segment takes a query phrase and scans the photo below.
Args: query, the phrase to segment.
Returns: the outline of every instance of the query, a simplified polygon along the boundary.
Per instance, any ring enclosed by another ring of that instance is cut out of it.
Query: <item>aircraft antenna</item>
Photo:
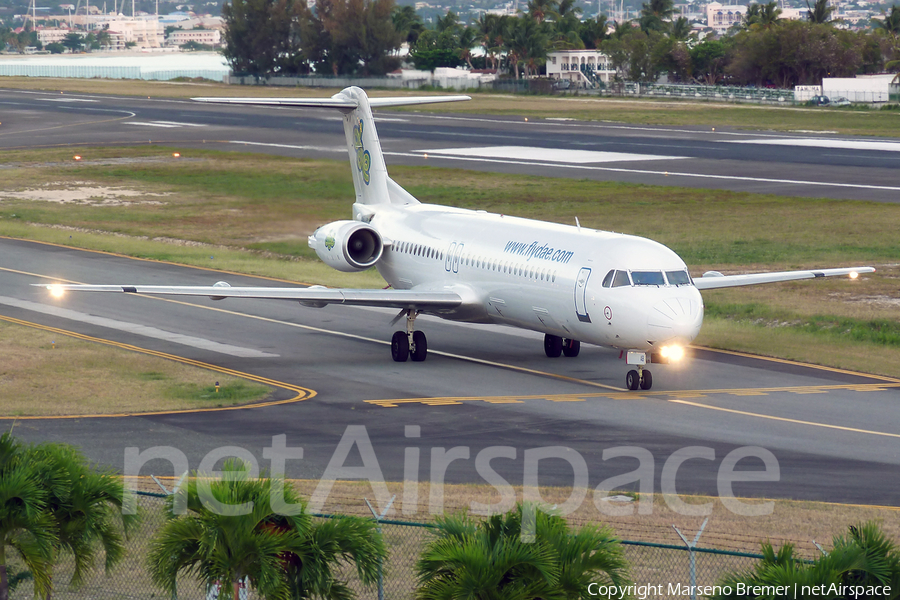
[[[577,216],[576,215],[575,220],[576,226],[579,230],[579,232],[581,228],[579,220]]]

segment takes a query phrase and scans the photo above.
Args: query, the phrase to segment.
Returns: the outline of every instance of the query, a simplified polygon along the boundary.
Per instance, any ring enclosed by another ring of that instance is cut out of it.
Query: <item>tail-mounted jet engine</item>
[[[361,222],[349,220],[343,220],[327,224],[317,229],[313,235],[308,238],[309,246],[315,250],[319,258],[334,269],[344,272],[362,271],[371,267],[381,258],[383,251],[383,240],[377,231],[369,225]]]

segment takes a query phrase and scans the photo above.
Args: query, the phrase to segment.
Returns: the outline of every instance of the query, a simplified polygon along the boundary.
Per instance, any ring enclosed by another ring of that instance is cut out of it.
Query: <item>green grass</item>
[[[257,384],[253,384],[243,381],[232,381],[221,386],[211,385],[202,386],[195,383],[177,383],[167,387],[166,396],[173,399],[190,402],[197,402],[204,406],[211,403],[238,404],[248,402],[258,398],[264,391],[268,391],[268,387]]]
[[[705,315],[710,318],[727,320],[746,325],[751,325],[762,328],[782,328],[814,336],[826,342],[836,339],[850,340],[870,344],[895,348],[900,348],[900,321],[888,319],[862,319],[831,315],[814,315],[802,317],[796,313],[776,310],[769,306],[758,303],[744,304],[728,304],[724,305],[707,302]]]

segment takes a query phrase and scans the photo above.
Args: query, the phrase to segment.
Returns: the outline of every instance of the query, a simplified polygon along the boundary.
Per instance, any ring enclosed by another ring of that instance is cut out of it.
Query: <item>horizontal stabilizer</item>
[[[722,275],[718,273],[706,274],[702,277],[693,279],[695,286],[701,290],[743,286],[770,283],[825,277],[846,276],[853,278],[862,273],[870,273],[876,270],[872,267],[855,267],[851,268],[838,268],[814,270],[730,275]]]
[[[345,95],[339,94],[330,98],[246,98],[214,97],[192,98],[192,100],[199,102],[231,104],[262,105],[270,105],[319,108],[335,108],[349,111],[358,108],[357,101]],[[376,108],[463,101],[470,100],[471,97],[463,95],[452,95],[448,96],[417,96],[395,97],[368,98],[369,107]]]

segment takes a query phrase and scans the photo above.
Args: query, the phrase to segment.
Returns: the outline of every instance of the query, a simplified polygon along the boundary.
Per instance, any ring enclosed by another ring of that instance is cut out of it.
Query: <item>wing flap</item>
[[[854,267],[852,268],[840,268],[764,273],[733,275],[707,275],[693,280],[695,286],[700,290],[714,289],[790,281],[823,277],[846,276],[853,278],[863,273],[870,273],[876,270],[872,267]]]

